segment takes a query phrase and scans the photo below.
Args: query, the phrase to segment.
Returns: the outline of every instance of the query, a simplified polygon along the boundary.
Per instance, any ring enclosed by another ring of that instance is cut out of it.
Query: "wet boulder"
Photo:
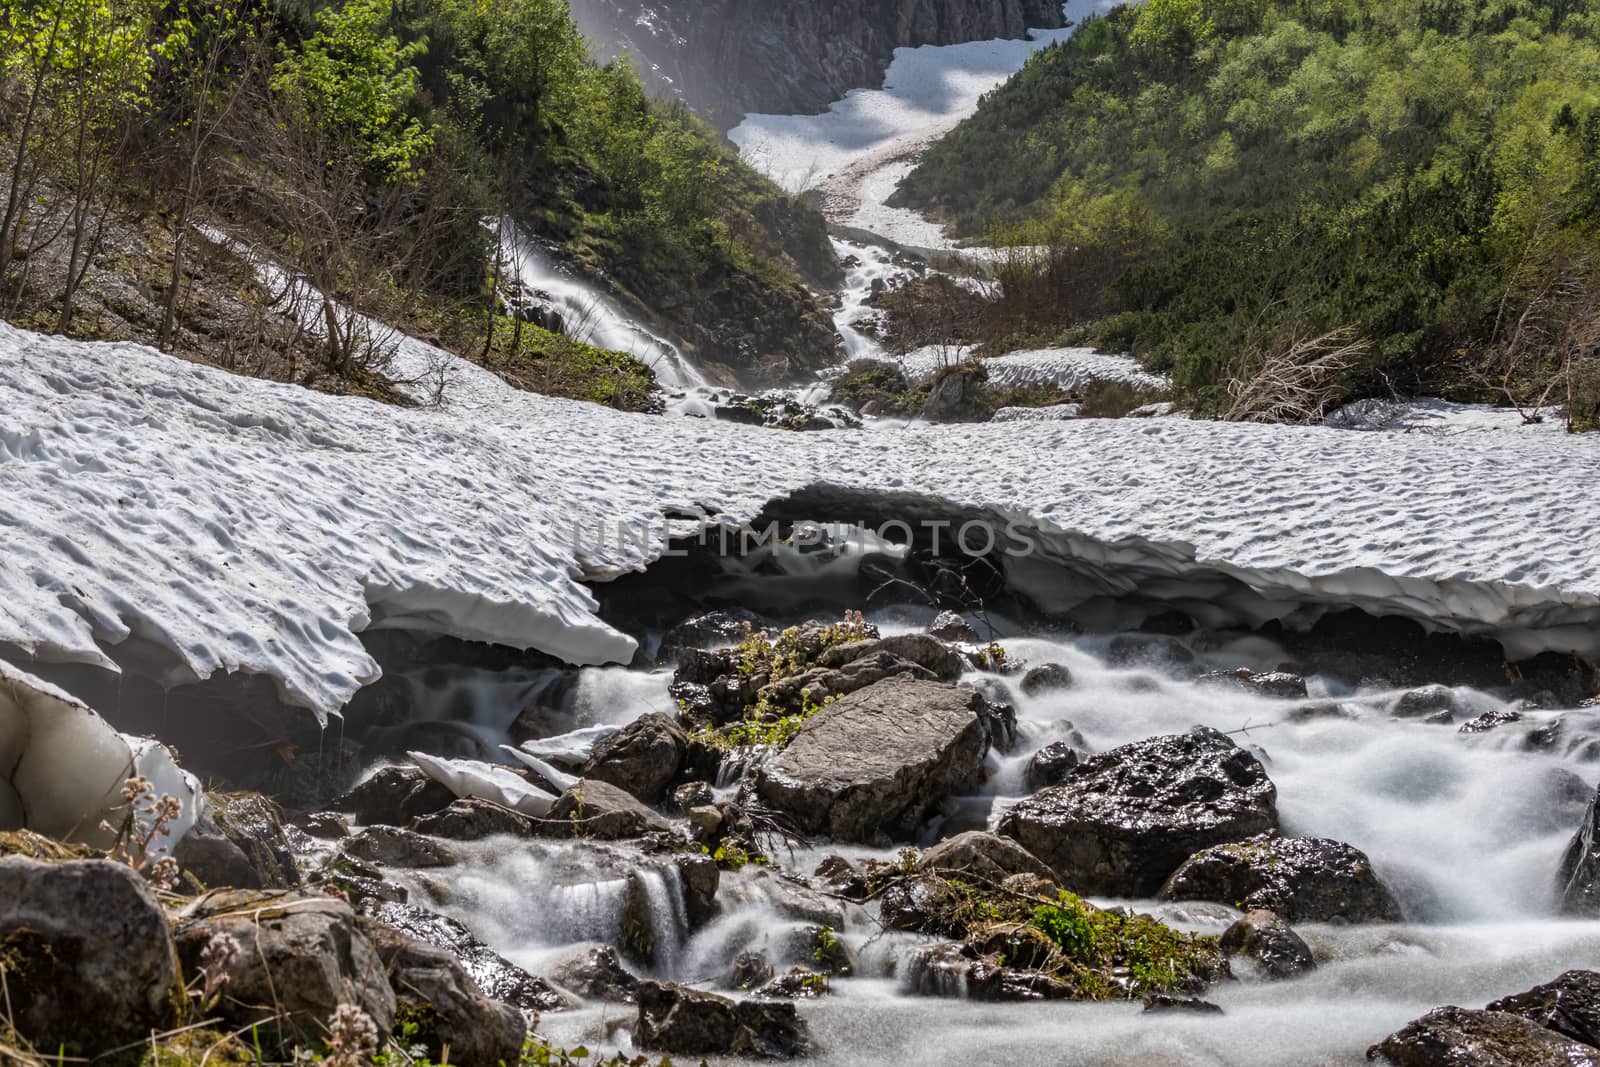
[[[1558,869],[1558,884],[1561,911],[1570,914],[1589,916],[1600,916],[1600,791],[1590,804],[1576,833],[1563,856]]]
[[[614,948],[610,946],[598,946],[585,950],[578,956],[559,965],[553,974],[556,983],[589,1000],[600,1000],[613,1003],[632,1003],[636,1002],[639,980],[622,965]]]
[[[1006,966],[999,955],[983,955],[972,946],[963,944],[942,944],[928,947],[915,954],[908,964],[910,985],[922,996],[960,997],[989,1002],[1026,1002],[1073,1000],[1077,992],[1071,985],[1045,973],[1024,967]]]
[[[1066,666],[1056,663],[1049,663],[1030,668],[1022,677],[1020,687],[1025,696],[1034,697],[1050,692],[1066,690],[1072,686],[1074,680],[1070,671]]]
[[[917,861],[918,871],[974,880],[981,885],[997,886],[1013,875],[1028,875],[1046,882],[1055,881],[1051,870],[1013,840],[982,831],[969,831],[946,840],[925,850]]]
[[[661,802],[670,786],[682,771],[688,751],[688,739],[684,730],[673,718],[661,713],[647,713],[598,743],[583,770],[582,776],[592,781],[601,781],[625,790],[647,805]]]
[[[1486,733],[1522,720],[1522,715],[1516,711],[1497,709],[1484,713],[1462,725],[1458,732],[1471,735]]]
[[[1398,697],[1390,708],[1391,714],[1401,718],[1427,718],[1444,713],[1454,714],[1465,709],[1452,689],[1446,686],[1435,684],[1409,690]]]
[[[944,611],[939,614],[927,628],[927,634],[942,641],[973,644],[978,643],[981,639],[977,631],[960,615],[951,611]]]
[[[209,887],[262,888],[284,889],[298,886],[301,881],[285,831],[282,811],[271,801],[257,793],[211,794],[209,807],[173,849],[173,856],[182,869]]]
[[[1209,847],[1277,830],[1276,790],[1257,757],[1214,729],[1199,728],[1187,734],[1149,738],[1092,757],[1070,772],[1063,783],[1026,798],[1007,812],[998,829],[1047,864],[1067,888],[1080,893],[1132,896],[1152,896],[1187,858]]]
[[[760,769],[755,789],[766,804],[788,816],[805,833],[824,833],[837,840],[869,843],[912,836],[925,818],[949,795],[974,789],[981,780],[989,739],[980,712],[985,702],[977,692],[910,678],[893,678],[847,696],[808,720],[788,747]]]
[[[1367,1050],[1367,1058],[1401,1067],[1553,1067],[1600,1067],[1600,1049],[1577,1042],[1518,1015],[1495,1011],[1479,1011],[1448,1006],[1435,1009]]]
[[[487,997],[451,951],[413,938],[381,922],[368,919],[361,922],[385,970],[395,997],[397,1014],[416,1025],[406,1040],[427,1047],[430,1058],[441,1063],[448,1049],[449,1060],[469,1065],[515,1063],[520,1059],[529,1023],[514,1005]]]
[[[691,929],[698,929],[715,916],[718,910],[717,894],[720,884],[720,871],[715,860],[711,856],[696,852],[679,854],[674,860],[680,877],[684,900],[685,914]]]
[[[749,633],[768,629],[770,623],[762,616],[747,609],[735,607],[715,610],[690,617],[674,625],[663,634],[660,644],[662,657],[667,657],[686,649],[717,649],[738,645]]]
[[[834,646],[823,651],[818,659],[818,666],[830,669],[838,669],[865,657],[885,653],[897,659],[913,663],[932,673],[937,680],[949,682],[958,679],[963,669],[961,657],[943,641],[926,634],[904,634],[891,637],[865,640]]]
[[[1281,917],[1268,910],[1253,910],[1233,924],[1222,934],[1219,944],[1225,954],[1231,957],[1243,956],[1254,961],[1268,977],[1276,979],[1291,978],[1314,970],[1316,965],[1309,946]]]
[[[561,795],[553,806],[548,819],[539,825],[547,832],[564,833],[604,840],[618,840],[643,836],[648,833],[671,831],[671,822],[627,792],[609,783],[584,779],[575,784]]]
[[[380,825],[405,826],[417,817],[433,813],[450,805],[457,798],[450,789],[428,777],[421,769],[414,766],[392,766],[382,768],[335,800],[332,805],[333,810],[353,815],[362,825]]]
[[[1239,668],[1232,671],[1214,672],[1205,675],[1199,680],[1206,683],[1227,685],[1268,697],[1287,699],[1305,699],[1309,696],[1305,680],[1302,676],[1286,671],[1257,672],[1247,668]]]
[[[443,842],[416,832],[386,825],[370,826],[354,834],[343,842],[343,849],[348,856],[379,866],[406,869],[422,869],[446,867],[454,864],[456,857]]]
[[[365,916],[417,940],[446,951],[463,966],[477,988],[488,998],[508,1003],[528,1014],[564,1010],[572,1005],[546,981],[510,962],[476,937],[460,922],[422,907],[403,903],[373,901],[362,910]]]
[[[637,990],[638,1013],[634,1042],[641,1049],[685,1056],[729,1055],[760,1059],[790,1059],[804,1054],[810,1047],[809,1030],[791,1002],[754,1000],[738,1001],[675,984],[650,981],[641,982]]]
[[[531,818],[509,808],[479,798],[462,798],[440,811],[414,819],[406,829],[414,833],[460,842],[475,841],[493,837],[532,837],[536,831],[536,825]]]
[[[1291,838],[1262,835],[1245,841],[1212,846],[1189,858],[1168,880],[1158,893],[1161,900],[1205,900],[1236,906],[1248,911],[1260,909],[1272,910],[1290,922],[1342,921],[1355,923],[1400,921],[1402,912],[1392,892],[1378,877],[1366,855],[1345,843],[1327,839]]]
[[[350,905],[325,894],[294,891],[221,890],[200,897],[178,914],[173,931],[185,974],[198,974],[212,942],[224,939],[234,947],[222,967],[227,979],[217,1013],[232,1027],[258,1026],[261,1039],[279,1051],[322,1040],[328,1020],[340,1004],[349,1003],[363,1010],[386,1035],[395,1017],[396,999],[384,967]]]
[[[1525,992],[1497,1000],[1486,1006],[1488,1011],[1509,1013],[1523,1017],[1578,1042],[1600,1048],[1600,972],[1589,970],[1571,970],[1550,981]]]
[[[1068,741],[1056,741],[1040,749],[1030,760],[1024,772],[1025,785],[1032,793],[1063,783],[1081,761],[1080,753]]]
[[[70,1055],[93,1055],[139,1040],[172,1022],[178,972],[166,916],[144,878],[123,864],[97,860],[51,863],[12,855],[0,861],[0,945],[18,964],[5,966],[8,1021],[36,1047]]]

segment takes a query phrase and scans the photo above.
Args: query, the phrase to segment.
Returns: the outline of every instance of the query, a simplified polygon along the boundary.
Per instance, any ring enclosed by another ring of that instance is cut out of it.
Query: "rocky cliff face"
[[[1028,28],[1059,28],[1065,21],[1058,0],[570,0],[574,16],[601,60],[627,54],[656,94],[681,99],[721,130],[731,129],[748,113],[807,113],[821,111],[852,88],[879,86],[895,48],[1025,36]]]

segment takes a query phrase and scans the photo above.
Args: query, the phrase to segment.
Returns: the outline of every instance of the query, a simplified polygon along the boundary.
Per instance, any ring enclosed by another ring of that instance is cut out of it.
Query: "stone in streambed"
[[[1551,981],[1515,995],[1490,1003],[1486,1010],[1518,1015],[1581,1043],[1600,1048],[1600,973],[1590,970],[1571,970]]]
[[[1199,728],[1187,734],[1157,737],[1119,747],[1089,759],[1070,772],[1064,782],[1024,800],[1008,811],[998,829],[1048,865],[1065,885],[1080,893],[1150,897],[1187,858],[1208,847],[1277,830],[1276,791],[1257,757],[1214,729]]]
[[[788,747],[759,771],[756,789],[763,802],[790,817],[803,833],[824,833],[839,841],[874,842],[912,837],[923,820],[949,795],[974,789],[982,779],[983,761],[989,746],[988,732],[980,713],[987,703],[976,692],[937,683],[901,677],[885,680],[840,700],[809,720]]]
[[[1172,875],[1158,893],[1161,900],[1207,900],[1251,910],[1269,909],[1291,922],[1342,921],[1355,923],[1400,921],[1402,915],[1398,902],[1362,852],[1342,842],[1316,838],[1290,838],[1262,835],[1244,841],[1214,846],[1192,856]]]
[[[1581,1044],[1517,1015],[1495,1011],[1479,1011],[1450,1006],[1434,1009],[1368,1050],[1366,1058],[1400,1067],[1600,1067],[1600,1049]]]
[[[1268,910],[1256,910],[1250,912],[1227,929],[1220,938],[1220,948],[1227,956],[1244,956],[1254,960],[1268,977],[1279,979],[1294,977],[1314,970],[1316,965],[1309,946],[1281,917]]]
[[[790,1059],[804,1054],[810,1047],[809,1030],[791,1002],[751,1000],[738,1001],[671,983],[642,981],[637,990],[638,1014],[634,1037],[638,1048],[687,1056],[727,1055],[761,1059]]]

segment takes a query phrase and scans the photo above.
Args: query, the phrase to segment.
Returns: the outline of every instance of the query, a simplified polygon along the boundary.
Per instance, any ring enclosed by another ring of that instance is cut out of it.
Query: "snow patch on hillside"
[[[989,372],[989,382],[996,386],[1051,385],[1070,392],[1079,390],[1095,381],[1123,382],[1139,390],[1157,392],[1167,389],[1171,383],[1164,377],[1147,372],[1132,357],[1101,353],[1086,348],[1058,348],[1018,351],[980,359]],[[973,358],[973,349],[966,347],[935,347],[918,349],[897,361],[913,383],[927,380],[951,364]]]
[[[0,639],[46,659],[114,665],[107,653],[131,638],[166,651],[177,665],[171,681],[239,670],[273,677],[287,700],[328,714],[379,673],[356,635],[371,627],[403,628],[544,651],[576,664],[628,660],[635,643],[600,620],[584,580],[610,578],[658,559],[670,538],[708,521],[737,522],[807,488],[832,495],[831,520],[850,521],[853,510],[936,515],[976,510],[1035,532],[1039,552],[1007,563],[1015,585],[1049,607],[1135,593],[1201,605],[1220,579],[1214,610],[1244,620],[1312,605],[1351,605],[1420,619],[1438,628],[1497,636],[1519,655],[1546,648],[1600,652],[1600,502],[1581,488],[1600,483],[1600,441],[1539,434],[1382,434],[1170,420],[1049,422],[793,434],[700,420],[646,417],[515,391],[491,374],[408,338],[398,346],[396,365],[444,366],[448,382],[443,406],[403,409],[230,375],[129,344],[79,343],[0,327],[0,528]]]

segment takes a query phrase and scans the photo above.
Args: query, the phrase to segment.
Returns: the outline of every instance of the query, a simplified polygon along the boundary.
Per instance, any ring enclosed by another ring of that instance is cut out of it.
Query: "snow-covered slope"
[[[936,249],[949,247],[941,227],[912,211],[888,207],[887,202],[922,152],[977,110],[980,98],[1019,71],[1032,53],[1071,34],[1070,29],[1035,31],[1030,40],[997,40],[896,50],[882,89],[852,91],[821,115],[751,115],[729,134],[746,160],[792,192],[815,191],[821,194],[824,212],[832,222],[868,230],[904,245]],[[1110,0],[1075,0],[1065,5],[1065,16],[1075,22],[1113,6]]]
[[[1140,390],[1161,392],[1171,385],[1167,379],[1147,372],[1131,357],[1097,352],[1087,348],[1059,348],[1017,351],[983,359],[991,383],[1001,386],[1052,385],[1069,391],[1078,390],[1095,381],[1123,382]],[[970,358],[972,349],[931,347],[917,350],[897,360],[909,379],[916,382],[932,377],[951,363]]]
[[[826,486],[838,512],[975,508],[1039,534],[1035,555],[1010,562],[1014,580],[1047,605],[1082,600],[1084,579],[1101,591],[1204,600],[1246,615],[1297,604],[1349,604],[1423,619],[1440,628],[1497,635],[1517,654],[1548,648],[1599,650],[1600,586],[1600,441],[1484,433],[1451,438],[1162,420],[1064,422],[793,435],[701,420],[635,416],[514,391],[491,375],[408,341],[400,361],[447,361],[451,371],[444,407],[406,410],[228,375],[132,345],[70,342],[0,327],[0,638],[46,657],[111,665],[102,648],[132,637],[170,652],[193,677],[233,669],[271,675],[289,701],[330,713],[378,671],[355,635],[369,626],[403,627],[544,650],[577,663],[627,659],[634,643],[599,620],[581,577],[609,577],[657,558],[670,532],[701,516],[748,519],[771,500]]]

